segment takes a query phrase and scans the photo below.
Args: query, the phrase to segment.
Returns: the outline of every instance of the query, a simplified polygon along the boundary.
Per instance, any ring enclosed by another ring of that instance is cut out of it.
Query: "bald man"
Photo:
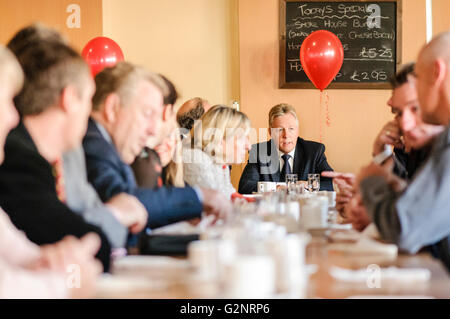
[[[450,130],[450,31],[436,37],[420,51],[415,71],[417,76],[417,89],[422,118],[426,123],[446,126],[445,130],[437,137],[429,158],[415,176],[410,185],[403,191],[394,191],[397,180],[387,168],[372,164],[362,169],[356,180],[365,206],[372,220],[376,225],[383,239],[396,243],[402,249],[413,254],[423,247],[427,247],[434,256],[440,259],[450,269]]]
[[[191,130],[196,120],[200,119],[202,115],[208,111],[212,107],[208,101],[198,97],[195,97],[185,102],[180,108],[177,113],[177,120],[180,127],[188,130],[189,131]]]

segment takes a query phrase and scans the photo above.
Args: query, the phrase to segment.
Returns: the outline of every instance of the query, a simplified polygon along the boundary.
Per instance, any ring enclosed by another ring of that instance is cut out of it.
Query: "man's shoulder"
[[[303,148],[307,151],[313,152],[317,152],[324,151],[325,149],[325,145],[322,143],[304,139],[299,137],[297,141],[297,146],[301,146]]]
[[[118,156],[115,151],[113,146],[110,142],[105,139],[92,120],[90,120],[87,131],[83,139],[82,143],[85,155],[88,157],[105,158],[110,159],[110,160]]]
[[[270,162],[273,155],[277,154],[276,147],[276,146],[271,140],[267,141],[266,141],[255,144],[253,144],[249,152],[249,159],[248,163],[262,165],[264,165]]]
[[[6,139],[4,148],[5,156],[2,166],[3,168],[11,166],[18,167],[22,165],[22,164],[27,167],[43,167],[49,165],[47,161],[41,156],[36,147],[31,137],[26,129],[21,122],[17,127],[10,131]]]
[[[253,148],[257,149],[262,148],[267,148],[272,146],[272,140],[269,140],[267,141],[256,143],[252,145],[252,150]]]
[[[83,144],[88,144],[97,143],[102,144],[105,142],[107,142],[102,135],[100,131],[93,120],[89,119],[87,130],[85,135],[83,139]]]
[[[258,155],[258,157],[263,156],[269,156],[273,153],[276,153],[276,147],[275,143],[271,142],[273,141],[271,140],[262,142],[254,144],[253,144],[250,150],[250,155],[255,154],[253,155]]]
[[[38,153],[37,149],[31,137],[28,133],[22,122],[17,127],[11,130],[8,135],[5,142],[5,148],[12,149],[19,151],[33,153]]]
[[[304,139],[300,137],[298,137],[297,142],[297,146],[299,145],[305,148],[310,149],[317,150],[324,149],[325,145],[322,143]],[[270,140],[262,142],[258,143],[252,145],[252,150],[266,149],[270,150],[271,148],[275,148],[275,144]]]
[[[33,189],[33,193],[47,190],[47,187],[53,187],[54,183],[50,165],[39,153],[33,141],[21,122],[19,126],[12,130],[7,137],[5,145],[5,154],[3,162],[0,168],[0,183],[3,195],[9,196],[16,191],[19,195],[23,190],[25,186],[28,190]]]

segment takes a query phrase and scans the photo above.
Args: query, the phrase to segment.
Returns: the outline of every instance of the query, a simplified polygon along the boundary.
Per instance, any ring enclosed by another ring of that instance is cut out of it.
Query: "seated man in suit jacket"
[[[112,68],[106,68],[96,76],[95,80],[97,88],[93,100],[93,110],[89,121],[87,133],[83,140],[89,181],[97,191],[100,197],[104,202],[122,191],[136,196],[146,208],[148,213],[148,227],[155,228],[179,221],[200,217],[203,209],[208,214],[222,217],[230,210],[230,202],[216,192],[208,189],[192,188],[170,188],[162,187],[157,189],[139,188],[130,165],[145,146],[148,138],[156,133],[162,119],[163,103],[163,93],[166,87],[160,76],[144,69],[122,61]]]
[[[257,191],[257,183],[261,181],[284,182],[286,174],[297,174],[299,180],[307,180],[308,174],[316,173],[319,174],[323,171],[333,171],[328,163],[325,154],[325,147],[323,144],[305,140],[298,136],[299,127],[297,114],[292,106],[287,104],[280,104],[275,106],[270,110],[269,117],[269,133],[273,139],[268,141],[253,145],[249,153],[249,159],[241,177],[239,185],[239,193],[246,194],[250,194]],[[332,179],[321,177],[320,190],[333,190]]]
[[[96,235],[89,234],[80,239],[69,236],[56,243],[40,247],[29,241],[29,239],[11,223],[10,219],[0,206],[0,299],[7,298],[63,298],[67,297],[86,298],[91,297],[95,291],[95,285],[102,268],[100,263],[93,258],[100,245],[100,241]],[[14,106],[13,98],[22,88],[24,77],[22,69],[12,53],[0,44],[0,164],[4,158],[4,145],[8,132],[19,123],[18,113]],[[67,280],[74,275],[67,271],[67,267],[75,264],[79,266],[80,286],[71,288],[67,284]]]
[[[8,135],[5,146],[5,157],[0,169],[0,204],[16,227],[23,231],[30,240],[39,245],[54,243],[69,235],[80,238],[89,233],[94,232],[101,238],[101,247],[96,257],[102,262],[105,272],[109,267],[111,247],[104,233],[97,227],[87,223],[66,205],[63,171],[61,161],[64,152],[71,150],[80,144],[86,128],[87,120],[91,107],[91,98],[94,92],[94,86],[88,66],[77,52],[65,44],[54,41],[34,40],[22,49],[17,57],[26,75],[24,86],[15,99],[16,106],[22,118],[18,126]]]
[[[95,190],[88,182],[86,169],[84,152],[81,143],[76,149],[70,150],[64,153],[63,157],[64,185],[66,197],[66,203],[69,208],[83,217],[84,220],[90,224],[100,227],[105,234],[113,249],[126,247],[125,246],[128,235],[128,231],[135,232],[139,232],[145,227],[147,219],[147,213],[144,207],[135,197],[125,193],[118,194],[105,204],[102,203]],[[45,26],[39,23],[36,23],[25,27],[17,32],[12,39],[8,42],[8,46],[15,55],[20,56],[23,50],[26,50],[31,42],[40,41],[48,41],[68,44],[67,40],[56,30]]]

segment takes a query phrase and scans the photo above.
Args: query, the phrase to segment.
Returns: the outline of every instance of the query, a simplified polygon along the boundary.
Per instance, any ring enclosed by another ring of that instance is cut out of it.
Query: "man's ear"
[[[173,109],[173,105],[169,104],[165,105],[164,106],[162,118],[163,121],[165,122],[169,120],[174,114],[172,113],[174,113]]]
[[[446,76],[447,71],[448,72],[446,63],[441,59],[439,58],[434,61],[433,66],[433,74],[432,72],[433,80],[433,84],[439,86],[441,85],[444,80]]]
[[[104,117],[108,123],[113,123],[116,121],[118,112],[120,107],[120,97],[115,93],[111,93],[105,99],[102,112]]]
[[[69,86],[63,88],[60,98],[60,102],[59,105],[62,110],[67,113],[72,113],[77,111],[78,106],[75,102],[78,97],[78,92],[75,86],[71,85],[67,85]]]

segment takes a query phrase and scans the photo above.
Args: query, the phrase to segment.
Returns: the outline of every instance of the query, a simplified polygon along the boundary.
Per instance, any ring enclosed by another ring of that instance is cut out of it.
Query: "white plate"
[[[263,194],[261,193],[256,193],[252,194],[244,194],[243,196],[247,198],[259,198],[263,196]]]
[[[97,283],[97,297],[112,295],[117,294],[124,294],[134,292],[143,291],[160,290],[167,289],[167,285],[161,281],[152,280],[140,277],[126,276],[105,274],[101,276]]]
[[[179,222],[175,223],[162,227],[152,230],[151,234],[156,235],[185,235],[198,234],[200,230],[199,225],[195,226],[189,223],[190,222],[182,221],[184,222]]]
[[[166,269],[171,268],[183,269],[187,268],[191,264],[186,260],[182,260],[170,257],[162,256],[128,256],[117,259],[113,261],[113,270],[121,270],[141,268],[162,268]]]

